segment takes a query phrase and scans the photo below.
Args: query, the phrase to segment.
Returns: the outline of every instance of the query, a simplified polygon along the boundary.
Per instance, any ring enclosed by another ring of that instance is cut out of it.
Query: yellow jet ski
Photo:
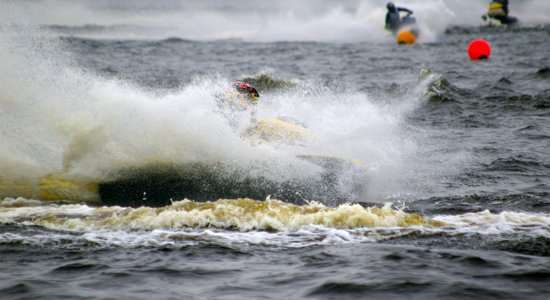
[[[30,199],[54,201],[82,202],[94,205],[145,206],[163,206],[185,198],[197,201],[208,201],[223,198],[240,198],[265,199],[269,197],[289,202],[300,204],[313,200],[333,204],[357,200],[363,195],[365,186],[365,174],[362,162],[315,154],[297,154],[296,157],[322,168],[321,174],[305,178],[275,181],[269,176],[251,176],[244,170],[232,167],[222,162],[216,163],[191,163],[183,165],[161,164],[142,166],[115,171],[112,179],[99,182],[72,179],[60,174],[48,176],[34,180],[5,181],[0,178],[0,197],[24,197]],[[243,137],[254,143],[276,143],[299,144],[315,138],[311,131],[295,122],[290,122],[282,118],[261,120],[243,132]]]

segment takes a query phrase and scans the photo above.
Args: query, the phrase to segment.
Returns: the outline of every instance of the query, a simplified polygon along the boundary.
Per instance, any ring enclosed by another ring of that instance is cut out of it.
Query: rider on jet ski
[[[406,25],[415,24],[416,22],[415,18],[411,16],[414,12],[406,8],[400,7],[396,7],[393,2],[388,2],[386,6],[388,10],[385,21],[385,28],[395,34],[402,26]],[[403,17],[400,17],[400,12],[404,12],[407,14]]]
[[[232,89],[224,93],[217,96],[218,102],[218,106],[222,112],[222,113],[226,115],[232,127],[237,127],[237,112],[242,111],[247,111],[250,107],[251,123],[256,123],[256,112],[255,107],[260,96],[258,92],[254,87],[243,81],[235,81],[232,85]]]
[[[490,19],[494,19],[505,25],[509,25],[513,24],[517,22],[517,18],[509,16],[509,8],[508,10],[509,0],[493,0],[489,5],[488,12],[481,17],[485,20]]]

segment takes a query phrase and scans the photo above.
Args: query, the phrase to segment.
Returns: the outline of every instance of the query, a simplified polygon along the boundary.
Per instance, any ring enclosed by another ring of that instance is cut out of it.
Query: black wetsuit
[[[508,16],[509,11],[508,9],[509,1],[507,0],[494,0],[493,2],[502,4],[502,8],[504,11],[506,16]]]
[[[498,3],[502,5],[502,9],[505,15],[501,15],[493,16],[491,17],[497,20],[503,24],[513,24],[517,22],[517,19],[508,15],[509,13],[508,4],[509,6],[509,1],[507,0],[493,0],[492,3]]]
[[[395,33],[400,27],[402,23],[401,17],[400,16],[400,12],[405,12],[409,15],[413,13],[412,11],[406,8],[398,7],[396,7],[392,10],[388,10],[385,21],[385,28]]]

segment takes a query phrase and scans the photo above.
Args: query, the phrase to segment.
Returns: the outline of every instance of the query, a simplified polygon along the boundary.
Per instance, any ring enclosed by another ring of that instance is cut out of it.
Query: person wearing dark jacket
[[[404,23],[406,23],[406,20],[411,19],[410,15],[414,12],[406,8],[400,7],[396,7],[394,3],[388,2],[386,6],[388,11],[387,12],[385,22],[385,28],[395,34]],[[401,19],[400,12],[405,12],[406,16]]]

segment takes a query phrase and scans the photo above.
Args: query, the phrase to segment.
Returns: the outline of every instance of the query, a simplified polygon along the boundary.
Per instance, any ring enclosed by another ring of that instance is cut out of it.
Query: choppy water
[[[423,33],[415,46],[398,46],[382,28],[384,9],[378,2],[365,0],[316,2],[190,1],[11,1],[1,2],[0,53],[0,298],[145,299],[341,298],[484,299],[547,299],[550,288],[550,32],[544,12],[549,3],[535,0],[510,6],[523,24],[515,28],[485,27],[479,17],[486,5],[477,1],[410,1]],[[267,198],[213,199],[209,202],[175,199],[168,205],[150,202],[140,188],[128,192],[128,197],[143,196],[145,207],[124,207],[125,197],[116,195],[122,205],[103,205],[96,184],[124,178],[130,170],[181,169],[185,166],[206,166],[228,184],[253,182],[247,192],[268,189],[257,182],[284,183],[287,191],[300,193],[320,172],[318,165],[299,159],[296,155],[323,155],[358,162],[363,173],[358,194],[344,173],[337,177],[338,191],[350,198],[334,198],[320,186],[309,186],[321,196],[294,204]],[[314,137],[300,144],[252,142],[239,134],[250,122],[247,112],[237,112],[238,124],[232,126],[216,107],[216,95],[225,91],[236,78],[255,82],[261,95],[256,111],[259,120],[284,116],[305,125]],[[470,61],[465,51],[469,41],[482,37],[493,45],[489,61]]]

